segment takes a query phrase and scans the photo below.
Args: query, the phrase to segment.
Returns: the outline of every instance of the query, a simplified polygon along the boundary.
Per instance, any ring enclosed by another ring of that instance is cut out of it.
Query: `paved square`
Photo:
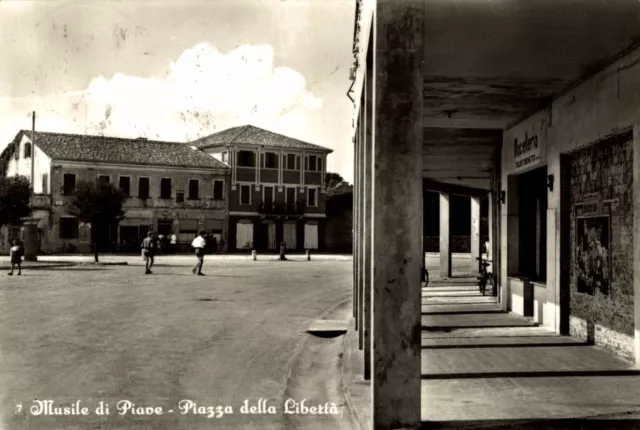
[[[5,429],[120,429],[283,428],[282,415],[241,415],[237,412],[245,399],[256,405],[261,398],[280,408],[291,358],[304,339],[310,323],[331,307],[351,297],[351,261],[295,261],[205,260],[205,277],[192,276],[187,265],[157,266],[153,275],[144,275],[142,266],[75,267],[44,270],[26,270],[23,277],[0,276],[0,393],[2,401],[2,420]],[[33,416],[25,411],[35,398],[72,406],[78,399],[92,411],[91,416]],[[199,405],[232,405],[235,413],[221,418],[208,418],[202,415],[180,415],[175,407],[181,399],[191,399]],[[118,416],[114,408],[117,402],[125,399],[142,406],[162,406],[165,412],[163,416]],[[111,404],[110,416],[96,416],[93,411],[100,400]]]

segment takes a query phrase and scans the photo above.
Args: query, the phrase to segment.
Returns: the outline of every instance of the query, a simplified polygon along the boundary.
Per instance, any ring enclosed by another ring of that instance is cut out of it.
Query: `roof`
[[[202,148],[219,145],[236,144],[258,145],[268,147],[306,149],[321,151],[330,153],[334,151],[322,146],[309,143],[263,129],[250,125],[245,125],[227,129],[210,135],[192,142],[197,147]]]
[[[48,156],[55,160],[141,165],[195,168],[208,168],[229,169],[224,163],[199,150],[192,148],[190,144],[178,142],[170,142],[140,139],[135,139],[45,132],[36,132],[36,145]],[[23,133],[30,139],[31,131],[21,130],[15,139],[21,139]]]

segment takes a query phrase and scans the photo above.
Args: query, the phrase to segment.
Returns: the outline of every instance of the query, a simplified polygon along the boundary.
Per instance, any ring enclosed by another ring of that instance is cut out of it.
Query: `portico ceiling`
[[[597,71],[640,41],[640,2],[636,0],[425,0],[424,40],[425,54],[423,73],[424,88],[423,125],[433,132],[434,128],[469,128],[466,138],[482,129],[505,129],[546,105],[552,99],[582,79]],[[435,178],[429,172],[434,166],[426,163],[424,176]],[[460,145],[454,132],[449,144]],[[487,153],[485,159],[479,159],[480,165],[492,155]]]

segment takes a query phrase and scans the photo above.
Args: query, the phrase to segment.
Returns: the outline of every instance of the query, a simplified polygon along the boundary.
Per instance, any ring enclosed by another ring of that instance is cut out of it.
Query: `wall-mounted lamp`
[[[500,191],[498,199],[498,203],[499,202],[503,204],[506,202],[506,192],[504,191]]]
[[[547,187],[549,190],[549,191],[553,192],[554,178],[555,177],[551,174],[547,176]]]

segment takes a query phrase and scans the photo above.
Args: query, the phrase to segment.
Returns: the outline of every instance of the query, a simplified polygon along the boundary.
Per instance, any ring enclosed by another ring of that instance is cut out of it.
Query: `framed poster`
[[[606,210],[599,211],[595,213],[581,210],[576,211],[575,250],[575,264],[577,287],[577,292],[594,295],[596,290],[605,295],[610,295],[611,271],[611,219],[608,204],[598,207],[607,206]]]

